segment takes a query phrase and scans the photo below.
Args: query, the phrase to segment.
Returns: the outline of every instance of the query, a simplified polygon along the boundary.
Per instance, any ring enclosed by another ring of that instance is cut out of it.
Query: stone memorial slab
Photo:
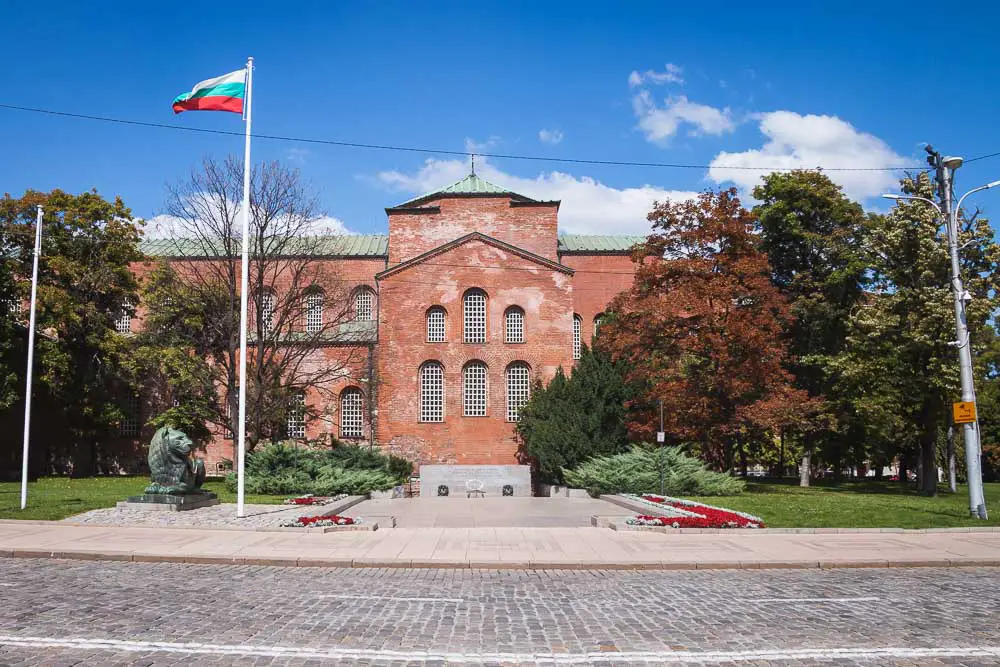
[[[148,493],[136,496],[131,496],[125,501],[120,501],[117,506],[123,508],[142,509],[152,511],[183,511],[218,505],[220,502],[215,493],[209,492],[197,492],[188,494],[156,494]]]
[[[470,489],[480,488],[486,497],[531,497],[532,491],[530,467],[525,465],[421,465],[420,470],[420,494],[426,496],[445,495],[438,492],[440,487],[447,487],[449,497],[466,498]]]

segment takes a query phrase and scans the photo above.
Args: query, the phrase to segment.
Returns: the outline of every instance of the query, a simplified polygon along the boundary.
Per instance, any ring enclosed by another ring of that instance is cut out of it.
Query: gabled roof
[[[553,270],[572,275],[576,272],[573,269],[554,261],[486,235],[479,232],[472,232],[378,273],[374,276],[379,280],[410,268],[471,241],[477,240],[541,265]]]
[[[389,211],[415,207],[425,201],[448,197],[485,197],[508,196],[517,202],[538,204],[547,203],[555,204],[559,202],[542,202],[511,191],[507,189],[489,182],[474,173],[472,173],[462,179],[435,191],[417,197],[385,210]]]
[[[579,253],[584,254],[598,253],[611,254],[628,254],[636,244],[644,243],[648,239],[644,236],[638,235],[587,235],[563,234],[558,237],[558,253],[563,254]]]
[[[302,244],[312,256],[331,257],[386,257],[388,253],[388,235],[335,235],[334,236],[312,237],[304,240]],[[143,239],[139,249],[148,256],[173,258],[182,257],[205,257],[210,255],[206,253],[205,243],[195,239]],[[220,256],[224,254],[220,248],[210,256]],[[239,240],[233,246],[239,248]]]

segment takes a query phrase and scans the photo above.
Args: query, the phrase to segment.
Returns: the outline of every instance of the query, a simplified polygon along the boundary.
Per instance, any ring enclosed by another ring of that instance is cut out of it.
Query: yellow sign
[[[976,422],[976,406],[974,402],[957,402],[953,404],[953,413],[954,423],[958,424],[971,423]]]

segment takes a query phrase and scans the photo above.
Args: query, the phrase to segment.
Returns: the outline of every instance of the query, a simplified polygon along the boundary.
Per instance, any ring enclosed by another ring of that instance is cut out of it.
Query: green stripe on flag
[[[204,88],[198,90],[193,93],[185,93],[175,98],[174,103],[183,102],[194,98],[198,98],[214,96],[227,97],[243,98],[245,94],[245,83],[226,83],[218,85]]]

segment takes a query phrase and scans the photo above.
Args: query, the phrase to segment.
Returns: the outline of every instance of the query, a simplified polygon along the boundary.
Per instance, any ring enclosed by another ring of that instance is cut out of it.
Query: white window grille
[[[287,413],[286,422],[286,430],[288,438],[297,439],[305,439],[305,393],[302,391],[296,391],[291,395],[289,408]]]
[[[130,392],[125,401],[123,408],[124,415],[119,424],[118,432],[121,437],[137,437],[140,433],[140,416],[141,408],[139,395],[135,392]]]
[[[488,370],[485,363],[478,361],[473,361],[466,365],[463,371],[464,416],[486,416],[488,400]]]
[[[323,316],[324,300],[323,293],[319,291],[312,291],[307,294],[305,299],[306,313],[306,331],[310,333],[315,333],[321,331],[323,323]]]
[[[486,343],[486,295],[482,290],[474,289],[467,291],[463,299],[464,321],[464,343]]]
[[[444,386],[443,367],[438,362],[428,362],[421,367],[420,374],[420,422],[444,422]]]
[[[574,315],[573,320],[573,359],[577,360],[581,358],[582,346],[582,320],[579,315]]]
[[[134,305],[130,299],[126,298],[123,303],[119,312],[118,316],[115,321],[115,329],[118,334],[127,334],[131,333],[131,324],[133,308]]]
[[[446,315],[444,309],[440,307],[433,307],[427,311],[427,342],[445,342],[446,338]]]
[[[520,410],[527,403],[530,396],[530,371],[528,365],[522,362],[516,362],[508,366],[506,373],[506,384],[507,396],[506,417],[507,421],[515,422],[520,420]]]
[[[519,308],[515,307],[508,309],[505,315],[505,343],[524,343],[524,311]]]
[[[355,320],[362,321],[370,321],[374,319],[374,294],[371,290],[363,289],[356,293],[355,298]]]
[[[260,303],[260,319],[264,334],[271,332],[274,324],[275,302],[275,297],[273,292],[269,291],[265,291],[261,294]]]
[[[361,390],[355,387],[350,387],[343,390],[341,394],[341,438],[363,438],[363,396]]]
[[[16,297],[12,297],[3,302],[6,312],[10,315],[16,318],[22,314],[22,303],[20,298]]]
[[[232,402],[227,398],[225,401],[224,409],[225,423],[223,430],[223,438],[226,440],[230,440],[234,439],[234,434],[231,428],[232,420]]]

